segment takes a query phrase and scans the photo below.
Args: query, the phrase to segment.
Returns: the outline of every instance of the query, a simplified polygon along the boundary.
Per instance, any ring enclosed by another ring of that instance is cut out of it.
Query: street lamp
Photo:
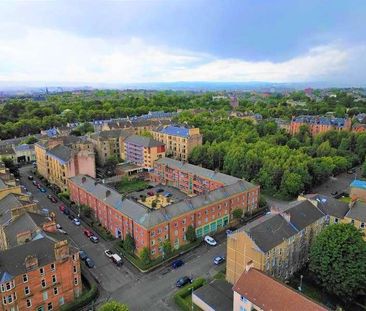
[[[302,289],[302,283],[303,275],[300,275],[300,287],[299,285],[298,289],[301,293]]]

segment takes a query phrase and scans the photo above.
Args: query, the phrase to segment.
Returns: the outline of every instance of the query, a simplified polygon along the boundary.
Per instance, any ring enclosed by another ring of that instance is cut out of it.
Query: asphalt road
[[[82,232],[82,228],[87,226],[83,223],[79,226],[74,225],[58,208],[61,202],[54,204],[46,196],[51,193],[48,188],[46,193],[41,193],[26,176],[31,175],[32,166],[25,166],[20,169],[20,178],[21,184],[27,187],[28,191],[32,192],[34,199],[38,200],[40,208],[46,208],[56,213],[56,220],[68,234],[66,236],[73,246],[85,251],[95,262],[95,267],[91,271],[93,275],[99,282],[103,289],[98,301],[104,301],[110,299],[115,299],[129,305],[130,310],[178,310],[171,298],[175,290],[175,283],[178,278],[186,275],[193,278],[202,277],[211,277],[219,271],[224,268],[224,264],[220,266],[213,265],[213,258],[218,255],[226,256],[226,237],[224,232],[214,238],[219,242],[217,247],[211,247],[203,244],[194,250],[180,257],[186,264],[175,270],[171,268],[169,264],[158,268],[151,272],[144,274],[140,272],[130,264],[124,260],[124,266],[118,267],[111,262],[104,254],[104,250],[112,248],[112,242],[107,242],[100,238],[100,242],[97,244],[92,243]]]

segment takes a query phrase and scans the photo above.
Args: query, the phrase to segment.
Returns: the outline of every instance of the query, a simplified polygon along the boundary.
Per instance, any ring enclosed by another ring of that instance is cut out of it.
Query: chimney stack
[[[252,268],[254,267],[254,264],[252,260],[251,260],[249,261],[248,261],[245,267],[245,271],[247,272]]]
[[[82,178],[82,183],[84,184],[86,181],[86,177],[84,175]]]
[[[69,247],[68,242],[67,240],[63,240],[56,243],[55,242],[54,249],[54,253],[56,261],[63,261],[63,260],[68,258],[69,254]]]
[[[25,266],[27,271],[33,270],[34,269],[38,267],[38,258],[34,256],[30,255],[28,255],[25,259]]]

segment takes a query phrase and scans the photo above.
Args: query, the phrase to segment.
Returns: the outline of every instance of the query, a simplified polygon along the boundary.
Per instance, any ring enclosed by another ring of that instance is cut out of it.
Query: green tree
[[[88,206],[83,204],[83,205],[80,206],[81,212],[83,216],[90,218],[91,214],[91,208]]]
[[[233,209],[232,215],[233,213],[233,218],[236,219],[241,219],[241,218],[243,214],[243,210],[239,208],[238,208],[234,210]]]
[[[135,250],[135,241],[131,235],[130,233],[127,233],[125,238],[123,242],[123,249],[127,252],[131,254],[133,254]]]
[[[147,247],[144,247],[141,251],[139,256],[143,264],[147,265],[151,263],[151,260],[149,250]]]
[[[188,241],[192,243],[192,242],[196,241],[197,238],[196,235],[194,227],[191,225],[190,224],[187,228],[186,234],[186,238]]]
[[[328,140],[320,144],[316,151],[316,153],[318,157],[322,157],[331,156],[335,154],[335,150],[331,147],[329,142]]]
[[[120,303],[118,301],[112,300],[105,303],[99,308],[98,307],[98,311],[129,311],[128,305]]]
[[[35,136],[30,136],[28,137],[21,142],[24,144],[33,144],[39,141],[38,140]]]
[[[302,178],[299,174],[286,171],[283,176],[280,189],[282,193],[286,196],[293,197],[297,195],[304,189],[304,185],[302,179]]]
[[[172,252],[172,248],[171,244],[169,240],[165,240],[162,244],[163,249],[165,256],[170,256]]]
[[[340,297],[346,300],[352,300],[366,288],[366,243],[363,239],[363,233],[351,224],[335,224],[327,227],[317,236],[310,250],[310,262],[309,267],[316,277],[317,282],[327,291]]]

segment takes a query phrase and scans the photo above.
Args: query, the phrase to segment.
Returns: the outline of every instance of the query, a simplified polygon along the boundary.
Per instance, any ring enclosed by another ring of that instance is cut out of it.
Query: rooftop
[[[224,280],[215,280],[199,288],[193,292],[193,296],[195,296],[205,303],[215,311],[222,311],[233,310],[233,298],[232,285]],[[193,298],[195,301],[195,297]]]
[[[220,182],[226,185],[232,184],[240,180],[239,178],[228,175],[222,173],[197,166],[184,162],[165,157],[160,159],[154,162],[161,164],[189,173],[202,177],[212,180]],[[244,181],[250,188],[254,187],[254,185],[246,181]]]
[[[319,194],[308,194],[310,195],[306,195],[306,198],[313,200],[317,203],[317,206],[324,214],[332,216],[339,218],[343,218],[347,213],[349,211],[349,207],[347,203],[341,201],[334,198]]]
[[[292,204],[281,213],[273,213],[265,215],[241,228],[236,232],[246,232],[258,247],[265,253],[272,249],[283,242],[296,234],[307,226],[324,217],[324,214],[318,208],[308,201],[297,201]],[[289,220],[286,219],[286,214],[289,215]]]
[[[238,193],[248,190],[248,186],[246,182],[239,179],[233,184],[222,187],[205,194],[185,199],[156,210],[152,210],[145,206],[131,199],[125,198],[119,193],[103,184],[98,183],[91,177],[84,175],[78,175],[69,179],[84,190],[115,209],[123,213],[145,228],[150,228],[190,211],[212,203]]]
[[[350,208],[348,212],[345,216],[346,217],[357,220],[361,222],[366,222],[366,203],[359,200],[355,201],[353,206]]]
[[[139,146],[148,147],[153,147],[164,146],[164,143],[158,141],[153,139],[153,138],[145,136],[132,135],[127,138],[126,137],[125,143],[129,143],[134,144]]]
[[[357,188],[359,188],[365,190],[366,190],[366,181],[362,180],[354,180],[350,185],[351,189],[352,187]]]
[[[300,116],[293,118],[292,122],[298,122],[302,123],[315,124],[327,125],[331,125],[339,127],[343,127],[345,125],[346,119],[347,118],[339,118],[318,116],[306,115],[302,115],[304,116]]]
[[[92,138],[97,139],[101,139],[101,140],[105,139],[114,138],[118,138],[122,136],[125,137],[127,137],[131,135],[130,133],[122,129],[116,129],[112,130],[109,130],[96,132],[90,135],[91,137]]]
[[[189,136],[189,128],[183,126],[179,126],[170,125],[163,127],[157,130],[158,131],[162,133],[174,136],[178,136],[186,138],[190,137]]]
[[[18,194],[8,193],[4,198],[0,200],[0,225],[3,225],[8,223],[11,219],[11,211],[12,209],[20,207],[31,203],[20,199]]]
[[[53,148],[47,151],[47,155],[48,154],[57,158],[63,161],[64,162],[68,162],[70,159],[72,155],[72,151],[69,147],[62,145],[58,145]]]
[[[233,290],[251,302],[262,310],[275,311],[291,310],[312,311],[318,310],[316,311],[329,310],[325,307],[318,304],[300,293],[280,282],[260,271],[251,267],[249,271],[245,271],[234,285]]]

